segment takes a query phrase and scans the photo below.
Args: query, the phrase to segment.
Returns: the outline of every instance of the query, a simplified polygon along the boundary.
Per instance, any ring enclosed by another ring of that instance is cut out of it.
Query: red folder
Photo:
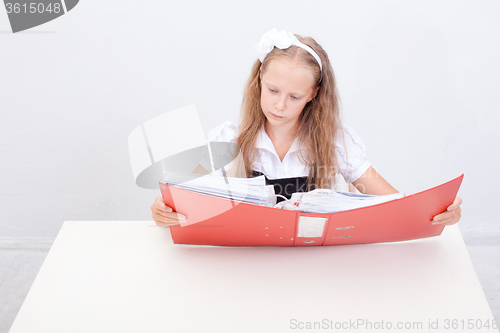
[[[454,201],[463,178],[463,174],[448,182],[430,189],[395,200],[367,207],[341,212],[325,214],[311,214],[244,203],[193,192],[160,183],[160,187],[164,203],[187,217],[189,225],[183,226],[178,225],[169,227],[175,244],[186,244],[228,246],[308,246],[358,244],[401,241],[436,236],[442,233],[444,225],[431,225],[432,218],[446,210]]]

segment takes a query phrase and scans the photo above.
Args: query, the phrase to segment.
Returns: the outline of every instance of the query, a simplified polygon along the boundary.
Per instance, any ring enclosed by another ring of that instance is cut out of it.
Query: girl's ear
[[[320,88],[319,86],[315,88],[309,100],[310,101],[316,97],[318,92]]]

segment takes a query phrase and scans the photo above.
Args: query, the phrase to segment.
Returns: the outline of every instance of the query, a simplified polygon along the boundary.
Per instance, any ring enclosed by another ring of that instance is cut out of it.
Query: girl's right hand
[[[152,216],[157,226],[162,226],[167,227],[173,225],[177,225],[181,222],[186,222],[186,217],[182,214],[173,211],[171,207],[169,207],[164,204],[162,196],[158,196],[155,200],[152,206],[151,205]]]

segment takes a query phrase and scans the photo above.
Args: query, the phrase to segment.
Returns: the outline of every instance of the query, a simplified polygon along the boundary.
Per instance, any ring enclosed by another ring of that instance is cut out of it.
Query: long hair
[[[283,50],[275,47],[266,57],[262,63],[258,59],[254,64],[245,88],[240,116],[240,123],[237,143],[240,148],[240,155],[235,160],[233,176],[240,177],[251,177],[253,170],[253,157],[255,153],[255,143],[259,132],[265,123],[266,119],[261,107],[261,84],[260,75],[265,73],[270,63],[275,59],[295,61],[309,69],[313,75],[315,84],[314,89],[319,86],[319,90],[316,96],[309,102],[305,106],[299,117],[298,140],[300,152],[307,152],[298,156],[309,167],[308,188],[329,188],[334,180],[337,172],[337,164],[335,150],[335,140],[339,139],[340,113],[340,102],[332,68],[326,52],[313,38],[295,35],[302,43],[312,48],[320,58],[322,63],[322,73],[316,59],[307,51],[295,45]]]

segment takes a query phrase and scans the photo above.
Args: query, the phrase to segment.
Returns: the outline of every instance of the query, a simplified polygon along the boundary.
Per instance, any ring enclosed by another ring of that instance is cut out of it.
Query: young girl
[[[232,164],[230,176],[242,177],[265,176],[267,184],[273,184],[277,193],[290,198],[291,194],[298,191],[307,191],[314,188],[331,188],[337,174],[341,174],[347,182],[352,184],[363,194],[384,195],[398,192],[372,168],[366,157],[363,143],[352,129],[340,122],[339,100],[333,71],[328,56],[321,46],[313,38],[294,35],[289,32],[273,29],[262,36],[261,41],[256,47],[259,58],[254,65],[245,89],[241,111],[241,121],[239,129],[227,121],[209,133],[209,141],[236,142],[240,148],[240,156]],[[158,226],[176,225],[187,217],[165,206],[160,195],[151,207],[153,218]],[[460,218],[462,200],[458,196],[445,212],[434,217],[431,223],[449,225],[457,223]],[[194,173],[209,173],[199,166]]]

